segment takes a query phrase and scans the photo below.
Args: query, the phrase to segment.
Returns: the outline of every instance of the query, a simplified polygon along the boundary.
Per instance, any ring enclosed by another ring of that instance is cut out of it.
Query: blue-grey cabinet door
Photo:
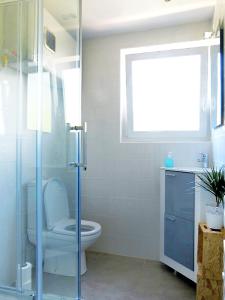
[[[175,248],[176,238],[175,234],[176,230],[176,217],[171,215],[165,214],[164,223],[164,254],[170,258],[174,260],[176,260],[176,251],[175,253],[176,246]]]
[[[164,240],[164,254],[172,259],[177,262],[190,269],[190,270],[194,270],[194,222],[178,217],[166,214],[165,213]]]
[[[180,172],[170,171],[166,171],[165,188],[165,210],[167,214],[176,216],[192,221],[194,221],[195,197],[195,189],[194,191],[195,183],[195,175],[191,173]]]
[[[191,270],[194,270],[194,222],[177,217],[176,220],[176,240],[175,247],[176,245],[175,256],[175,260],[178,262]]]

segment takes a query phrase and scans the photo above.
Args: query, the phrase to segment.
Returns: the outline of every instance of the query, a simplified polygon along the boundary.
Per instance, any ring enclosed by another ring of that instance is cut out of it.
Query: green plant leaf
[[[201,183],[198,184],[199,186],[215,196],[217,207],[221,204],[224,206],[225,186],[225,176],[224,167],[222,167],[218,170],[214,167],[210,170],[204,170],[203,174],[198,175],[199,180],[200,178]]]

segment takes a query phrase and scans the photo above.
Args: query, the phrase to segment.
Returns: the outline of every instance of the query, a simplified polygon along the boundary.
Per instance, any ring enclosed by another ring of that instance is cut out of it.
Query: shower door
[[[37,171],[36,175],[37,183],[37,240],[36,249],[37,257],[36,280],[37,299],[81,299],[80,274],[80,250],[81,244],[80,223],[80,174],[85,168],[85,129],[81,122],[81,47],[80,12],[81,8],[79,0],[44,0],[39,2],[38,9],[39,22],[38,33],[38,75],[30,78],[30,85],[31,95],[39,84],[39,95],[37,143]],[[59,230],[63,229],[62,224],[74,224],[72,235],[67,235],[56,230],[57,226],[61,226]],[[32,117],[29,126],[34,126]]]

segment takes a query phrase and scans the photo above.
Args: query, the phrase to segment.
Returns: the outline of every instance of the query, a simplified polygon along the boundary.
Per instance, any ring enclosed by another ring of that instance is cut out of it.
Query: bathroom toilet
[[[52,178],[43,182],[43,202],[44,200],[43,211],[44,218],[43,225],[43,232],[44,264],[44,272],[67,276],[76,276],[76,261],[75,257],[76,247],[76,228],[75,219],[70,218],[68,198],[66,188],[62,181],[56,178]],[[81,222],[81,275],[87,271],[86,262],[85,250],[96,242],[96,241],[101,234],[101,225],[95,222],[83,220]],[[34,181],[27,186],[28,226],[28,237],[30,242],[36,246],[36,187]]]

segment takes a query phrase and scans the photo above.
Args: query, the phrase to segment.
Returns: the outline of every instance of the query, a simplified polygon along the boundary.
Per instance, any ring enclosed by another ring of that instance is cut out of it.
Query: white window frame
[[[199,42],[178,43],[169,45],[156,46],[132,49],[125,49],[121,50],[121,142],[184,142],[188,141],[193,142],[210,140],[210,119],[209,96],[209,61],[208,63],[209,55],[209,45],[207,41],[203,41]],[[141,60],[152,58],[158,58],[191,55],[195,54],[201,55],[201,85],[200,130],[198,131],[161,131],[157,132],[145,131],[133,131],[132,83],[132,61]]]
[[[212,64],[213,68],[211,68],[211,109],[212,117],[211,115],[212,121],[212,128],[214,129],[218,128],[223,125],[221,124],[217,124],[217,108],[218,110],[217,103],[218,97],[219,97],[221,97],[220,92],[218,88],[218,82],[220,82],[220,78],[218,75],[219,70],[218,59],[218,55],[220,55],[220,46],[218,45],[214,45],[216,46],[211,47],[210,55],[211,59],[211,66]],[[219,98],[219,102],[221,99]]]

